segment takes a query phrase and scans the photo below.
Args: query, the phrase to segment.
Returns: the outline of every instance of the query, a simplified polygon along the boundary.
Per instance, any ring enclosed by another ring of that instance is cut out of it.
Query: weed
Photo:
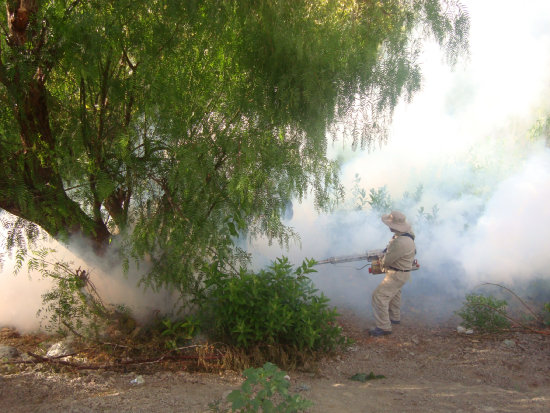
[[[361,210],[365,209],[368,203],[367,197],[365,189],[359,187],[361,179],[359,174],[355,174],[355,177],[353,183],[354,184],[351,191],[353,208],[355,210]]]
[[[169,318],[164,318],[162,321],[164,328],[160,336],[165,336],[167,340],[165,344],[170,349],[176,349],[187,341],[191,339],[199,332],[200,326],[200,322],[194,316],[187,316],[185,319],[177,321],[173,321]]]
[[[93,338],[97,338],[100,328],[112,313],[103,303],[94,285],[90,279],[90,273],[85,270],[72,268],[70,264],[62,261],[49,262],[47,257],[53,250],[43,249],[37,251],[33,251],[28,260],[29,271],[37,271],[45,278],[50,279],[53,283],[53,287],[42,295],[43,307],[38,311],[38,315],[43,317],[46,330],[65,335],[71,332],[77,335]]]
[[[511,326],[506,313],[507,302],[504,300],[498,300],[493,297],[476,294],[468,294],[461,310],[456,312],[463,320],[464,327],[472,328],[480,332],[495,332],[507,329]]]
[[[21,254],[16,257],[16,270],[21,269],[26,259],[29,272],[36,271],[40,273],[42,277],[52,281],[53,287],[42,295],[42,306],[38,311],[37,315],[41,317],[46,331],[52,332],[63,335],[73,334],[82,338],[100,342],[100,335],[107,333],[115,335],[128,334],[136,330],[136,322],[132,317],[128,308],[123,305],[106,305],[101,298],[92,281],[90,272],[80,268],[76,269],[70,263],[49,258],[56,251],[46,248],[32,251],[30,255]]]
[[[262,368],[252,368],[246,369],[242,374],[247,378],[239,390],[235,390],[229,394],[227,398],[233,407],[231,411],[246,412],[285,412],[290,413],[303,411],[313,405],[311,401],[302,398],[298,395],[291,395],[289,391],[289,381],[285,378],[286,373],[270,362],[264,364]]]
[[[377,189],[371,188],[369,192],[369,200],[366,202],[371,206],[372,210],[378,213],[385,213],[393,209],[394,204],[388,191],[386,185],[382,186]]]

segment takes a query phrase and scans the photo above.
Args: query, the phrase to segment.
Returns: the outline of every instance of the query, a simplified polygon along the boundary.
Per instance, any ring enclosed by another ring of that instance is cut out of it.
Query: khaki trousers
[[[401,289],[405,283],[410,279],[410,272],[402,272],[391,270],[387,270],[385,278],[374,291],[372,297],[372,303],[374,314],[376,327],[388,331],[392,331],[390,319],[396,321],[400,321],[401,316],[400,312],[401,302]]]

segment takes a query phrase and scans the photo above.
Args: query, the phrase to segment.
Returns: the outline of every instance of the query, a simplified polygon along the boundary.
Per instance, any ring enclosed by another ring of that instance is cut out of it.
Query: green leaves
[[[305,274],[313,272],[314,260],[306,260],[301,266],[294,270],[286,257],[278,259],[268,268],[257,273],[249,273],[242,270],[238,276],[230,276],[222,273],[215,269],[209,274],[205,290],[199,302],[204,316],[209,318],[214,325],[213,332],[222,339],[246,349],[256,345],[267,345],[274,344],[292,347],[298,350],[313,350],[330,351],[345,343],[340,327],[335,322],[337,312],[329,307],[329,300],[323,294],[319,294]]]
[[[194,316],[187,316],[186,319],[173,321],[172,319],[166,318],[161,321],[164,328],[161,333],[161,336],[167,337],[166,346],[171,349],[176,349],[185,342],[193,338],[200,331],[200,323]]]
[[[473,328],[480,332],[495,332],[505,330],[510,327],[510,321],[508,320],[506,311],[507,303],[505,300],[499,300],[491,296],[486,296],[478,294],[468,294],[462,308],[455,313],[463,319],[463,327]]]
[[[550,326],[550,302],[548,302],[544,304],[544,311],[543,313],[544,323],[546,326]]]
[[[283,412],[290,413],[304,411],[314,404],[310,401],[302,398],[298,395],[291,395],[289,391],[289,381],[285,378],[286,372],[281,370],[274,364],[267,362],[260,368],[250,368],[243,371],[243,374],[246,378],[239,390],[234,390],[227,396],[227,400],[231,403],[232,411],[245,412]]]

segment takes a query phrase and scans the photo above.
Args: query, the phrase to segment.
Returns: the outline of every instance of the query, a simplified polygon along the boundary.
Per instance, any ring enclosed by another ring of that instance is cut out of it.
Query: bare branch
[[[84,364],[61,360],[61,358],[75,355],[83,351],[66,355],[53,357],[45,357],[29,351],[26,353],[36,360],[28,361],[19,361],[18,364],[24,364],[47,363],[67,366],[83,370],[114,369],[118,369],[133,365],[155,364],[162,361],[173,360],[180,360],[199,361],[204,360],[206,361],[221,360],[224,354],[219,351],[215,354],[205,355],[170,355],[175,351],[183,350],[189,348],[199,346],[189,346],[175,349],[163,354],[157,358],[153,358],[137,360],[126,360],[111,364]],[[13,364],[15,362],[12,361],[9,363]]]
[[[538,334],[545,335],[550,335],[550,331],[548,331],[538,330],[518,321],[515,319],[507,315],[505,311],[500,310],[487,304],[482,303],[478,303],[475,305],[479,305],[481,306],[489,309],[497,313],[503,317],[516,324],[526,329]]]
[[[523,306],[538,320],[541,322],[543,321],[542,317],[538,314],[535,313],[518,295],[510,289],[506,287],[496,283],[484,282],[486,283],[481,284],[481,286],[486,285],[491,285],[499,287],[509,292],[520,301]]]

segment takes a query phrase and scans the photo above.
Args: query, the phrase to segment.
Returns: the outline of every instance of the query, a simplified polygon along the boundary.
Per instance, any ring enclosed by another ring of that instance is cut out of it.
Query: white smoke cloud
[[[4,264],[4,270],[0,274],[0,326],[12,326],[23,332],[28,332],[38,330],[40,325],[36,312],[40,309],[41,295],[53,286],[50,280],[38,279],[31,279],[27,276],[22,274],[15,275],[5,270],[7,268],[12,268],[13,264],[12,260],[7,260]]]
[[[43,247],[54,249],[46,258],[48,262],[66,262],[72,271],[79,269],[87,271],[92,282],[103,302],[113,308],[123,305],[138,322],[146,322],[154,316],[173,313],[177,299],[175,294],[162,289],[158,291],[146,290],[138,284],[142,276],[148,269],[147,263],[141,263],[139,268],[132,264],[127,272],[124,272],[120,258],[115,254],[109,251],[102,257],[96,256],[87,241],[73,237],[69,246],[52,240],[42,243]],[[36,314],[43,307],[42,296],[54,286],[52,280],[44,277],[37,270],[29,272],[26,264],[14,275],[15,259],[9,257],[3,264],[0,274],[0,326],[15,326],[22,332],[29,332],[45,328],[42,318]],[[32,249],[39,250],[41,246],[39,245]]]
[[[536,279],[546,279],[550,284],[550,257],[545,229],[550,228],[550,150],[540,142],[532,143],[528,149],[511,145],[500,154],[499,161],[508,160],[514,151],[519,161],[514,165],[488,164],[478,170],[465,162],[454,161],[462,167],[437,168],[433,165],[417,175],[418,180],[424,183],[424,194],[419,202],[402,203],[398,192],[394,193],[394,200],[400,209],[406,213],[415,230],[420,270],[412,273],[411,281],[404,287],[404,309],[427,322],[447,322],[460,307],[466,294],[485,282],[524,287]],[[294,247],[287,251],[258,242],[252,247],[258,267],[284,253],[296,265],[305,258],[323,259],[334,256],[361,254],[368,250],[383,248],[392,235],[380,219],[380,213],[368,209],[360,211],[342,210],[329,214],[316,214],[308,204],[294,206],[294,218],[290,222],[301,236],[302,248]],[[342,264],[317,265],[318,273],[311,275],[314,284],[338,306],[356,311],[367,318],[371,317],[370,303],[372,291],[382,279],[381,275],[370,275],[361,261]],[[428,222],[419,215],[419,207],[424,206],[429,213],[432,205],[437,205],[436,222]]]
[[[421,266],[404,289],[405,306],[441,321],[449,318],[464,299],[464,295],[482,282],[527,283],[538,278],[549,279],[550,257],[547,247],[545,229],[549,228],[550,172],[549,151],[542,142],[534,142],[529,136],[529,130],[537,119],[550,113],[549,93],[550,89],[550,2],[544,0],[528,2],[519,9],[514,1],[465,1],[471,16],[471,57],[452,71],[442,64],[443,58],[437,47],[429,47],[423,57],[424,87],[411,104],[399,105],[396,110],[389,140],[385,146],[370,152],[352,152],[337,140],[329,149],[329,157],[345,160],[341,176],[349,197],[357,174],[363,189],[386,187],[393,200],[400,201],[405,191],[414,192],[418,185],[423,185],[424,191],[420,203],[398,204],[416,226],[418,254]],[[300,233],[302,247],[285,251],[257,242],[252,247],[259,263],[286,254],[297,264],[305,257],[324,258],[335,255],[360,254],[369,249],[384,247],[391,235],[375,213],[368,211],[316,215],[310,204],[294,205],[294,219],[288,223]],[[319,273],[311,277],[316,285],[339,305],[343,305],[370,316],[370,294],[380,280],[358,269],[362,263],[319,266]],[[438,208],[436,225],[418,220],[418,208],[422,206],[429,213],[434,205]]]
[[[484,278],[490,281],[503,281],[508,283],[540,275],[548,277],[550,273],[550,251],[547,231],[550,227],[550,150],[546,148],[528,160],[520,172],[501,182],[487,205],[485,214],[479,219],[477,224],[468,235],[467,242],[461,253],[466,271],[474,279]]]

